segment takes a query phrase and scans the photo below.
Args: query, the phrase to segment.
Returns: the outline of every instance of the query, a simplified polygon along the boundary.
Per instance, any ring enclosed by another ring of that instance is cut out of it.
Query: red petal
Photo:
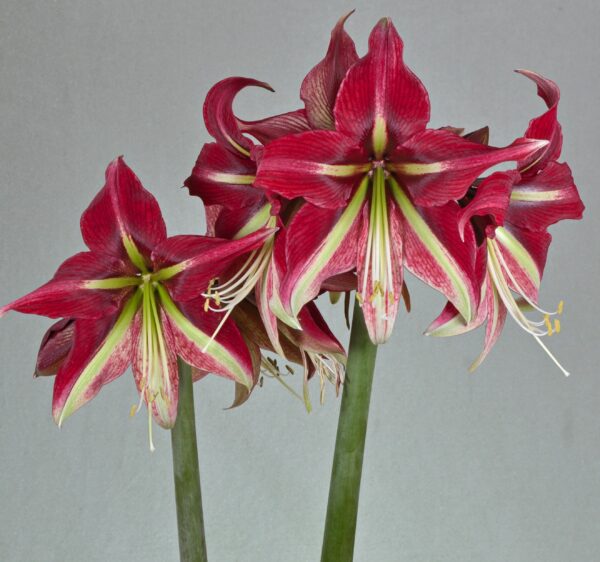
[[[81,229],[84,241],[92,251],[113,255],[128,261],[128,255],[123,244],[124,238],[130,238],[144,256],[148,256],[155,245],[166,239],[166,229],[160,209],[154,196],[146,190],[133,172],[125,163],[121,156],[109,164],[106,173],[106,184],[94,199],[81,218]]]
[[[306,203],[297,213],[289,224],[287,234],[287,265],[288,269],[280,287],[280,299],[290,314],[296,315],[305,304],[315,298],[319,293],[323,282],[333,276],[354,269],[357,263],[360,210],[340,234],[341,239],[334,249],[324,257],[322,253],[329,238],[336,227],[343,213],[343,209],[323,209]]]
[[[184,183],[191,195],[200,197],[205,205],[218,205],[233,209],[254,204],[264,198],[264,192],[252,186],[256,172],[256,163],[250,159],[231,152],[217,143],[204,144],[191,174]]]
[[[285,352],[280,342],[279,333],[278,320],[272,309],[271,304],[273,298],[279,299],[281,281],[287,268],[285,263],[286,239],[287,232],[283,227],[276,235],[270,261],[265,271],[257,283],[255,291],[256,306],[273,350],[277,353],[285,357]]]
[[[160,310],[160,328],[163,336],[164,346],[158,353],[156,359],[158,359],[153,365],[152,374],[148,373],[148,365],[144,363],[144,346],[142,328],[142,316],[139,312],[132,331],[132,369],[138,392],[143,393],[144,400],[154,419],[162,428],[171,429],[176,421],[178,400],[178,388],[179,382],[175,336],[172,332],[170,323],[164,311]],[[148,375],[154,379],[154,394],[145,387]]]
[[[475,316],[480,297],[480,280],[476,274],[476,248],[473,230],[468,226],[464,233],[464,242],[460,237],[457,227],[460,209],[457,203],[450,202],[443,206],[426,208],[414,207],[418,215],[413,218],[403,213],[402,218],[402,227],[404,247],[404,264],[416,276],[446,296],[461,312],[468,322]],[[422,233],[417,221],[419,216],[427,228],[427,233]]]
[[[584,207],[573,180],[569,166],[565,163],[558,163],[550,161],[536,176],[528,176],[514,186],[511,196],[510,205],[507,212],[506,220],[520,227],[537,231],[545,230],[548,226],[564,219],[578,219],[582,218]]]
[[[302,330],[290,330],[296,334],[295,340],[302,349],[318,353],[336,356],[345,357],[345,351],[343,347],[333,334],[323,318],[314,302],[308,302],[302,309],[298,315],[298,319]]]
[[[241,133],[238,121],[233,112],[232,106],[235,96],[244,88],[248,86],[255,86],[274,91],[267,83],[258,81],[254,79],[241,77],[231,77],[220,81],[211,88],[206,97],[203,108],[203,115],[207,130],[220,144],[235,154],[249,156],[253,143]]]
[[[345,22],[354,10],[340,18],[332,31],[329,45],[325,58],[314,67],[303,80],[300,92],[300,97],[304,102],[309,123],[315,129],[334,129],[334,122],[333,109],[338,89],[348,70],[358,59],[354,43],[343,27]]]
[[[274,140],[283,136],[304,132],[310,130],[310,126],[307,119],[306,111],[303,109],[293,111],[254,121],[245,121],[237,119],[238,126],[242,132],[252,135],[262,144],[266,144]]]
[[[544,270],[551,237],[547,232],[533,232],[507,223],[504,228],[509,234],[513,236],[521,247],[513,253],[514,242],[507,243],[508,238],[498,228],[495,239],[502,259],[510,272],[505,277],[509,285],[515,292],[526,295],[529,300],[537,303],[539,286]],[[528,268],[529,263],[533,264]]]
[[[403,283],[403,267],[402,259],[403,247],[402,228],[401,224],[402,218],[398,209],[389,196],[387,206],[389,215],[389,255],[385,254],[378,257],[384,263],[389,262],[391,266],[387,273],[392,277],[387,279],[388,285],[382,289],[383,294],[371,291],[374,285],[372,262],[373,256],[366,264],[365,255],[367,251],[375,251],[374,247],[369,250],[367,242],[370,218],[370,209],[371,201],[365,205],[360,237],[358,242],[359,252],[357,263],[357,290],[362,298],[361,306],[365,322],[372,342],[378,344],[386,342],[391,335],[397,314]],[[383,245],[388,245],[384,240]]]
[[[174,339],[176,351],[186,362],[199,370],[209,372],[239,382],[239,377],[226,365],[217,359],[215,354],[217,347],[223,348],[228,355],[235,361],[239,369],[243,370],[248,381],[252,381],[254,377],[252,359],[247,346],[240,332],[233,321],[229,319],[225,322],[212,344],[208,346],[207,352],[203,352],[198,343],[189,338],[173,318],[168,315],[168,320]],[[210,338],[217,328],[223,315],[212,312],[204,312],[203,307],[204,299],[200,298],[183,303],[178,303],[178,308],[188,321],[197,329]]]
[[[507,310],[492,282],[487,276],[484,293],[486,316],[487,317],[486,330],[483,350],[477,358],[471,365],[469,370],[473,371],[480,366],[495,344],[501,333],[507,316]]]
[[[391,166],[402,185],[407,186],[417,205],[440,205],[452,200],[460,199],[479,175],[489,168],[502,162],[519,160],[538,150],[546,142],[526,139],[518,139],[504,149],[479,144],[458,136],[448,131],[436,130],[427,130],[416,135],[397,149],[391,159]]]
[[[226,240],[196,235],[183,235],[171,237],[156,248],[152,255],[152,260],[155,266],[155,271],[164,270],[173,266],[179,272],[163,281],[175,301],[187,301],[195,298],[205,291],[210,280],[217,277],[231,265],[236,258],[255,249],[262,245],[266,238],[273,234],[273,229],[261,229],[253,233],[237,240]]]
[[[497,172],[491,175],[487,178],[478,186],[474,197],[461,212],[458,225],[461,235],[472,217],[491,215],[495,225],[503,225],[506,211],[509,204],[510,194],[514,183],[520,179],[519,173],[515,171],[508,172]]]
[[[526,168],[528,173],[533,175],[543,168],[546,163],[559,158],[562,146],[562,132],[561,127],[557,119],[558,105],[560,94],[558,86],[552,81],[534,72],[525,70],[517,70],[518,73],[523,75],[535,82],[537,86],[537,93],[546,103],[548,110],[540,116],[531,120],[525,134],[526,138],[549,140],[549,144],[541,151],[521,160],[518,165],[521,170]]]
[[[58,372],[55,380],[53,396],[53,414],[56,422],[60,424],[67,401],[76,383],[86,368],[92,367],[92,362],[106,341],[115,324],[117,317],[113,316],[96,320],[78,319],[75,324],[75,330],[72,350]],[[121,338],[111,350],[107,359],[93,366],[93,375],[85,388],[78,394],[74,403],[70,405],[68,415],[85,404],[97,394],[103,385],[107,384],[122,374],[128,366],[132,357],[132,329],[130,325]]]
[[[333,208],[343,205],[351,194],[353,188],[369,168],[367,156],[349,137],[333,131],[313,131],[278,139],[265,147],[263,156],[260,162],[255,185],[268,189],[289,199],[301,197],[316,205]]]
[[[334,110],[336,129],[364,143],[379,156],[377,147],[373,147],[372,137],[377,123],[383,123],[384,127],[382,134],[385,138],[384,143],[389,147],[394,147],[425,128],[430,114],[428,94],[422,83],[403,62],[403,42],[389,19],[384,18],[374,27],[369,39],[369,53],[350,69],[340,88]]]
[[[121,260],[105,255],[92,252],[82,252],[68,259],[59,267],[52,280],[26,295],[1,308],[0,316],[11,310],[25,313],[42,315],[53,318],[69,317],[78,318],[100,318],[115,312],[124,298],[129,294],[130,288],[111,290],[89,289],[86,282],[111,277],[120,277],[126,274],[126,267]]]
[[[252,206],[247,206],[239,208],[226,209],[226,208],[221,209],[214,222],[213,231],[213,235],[220,238],[229,239],[239,238],[238,233],[252,221],[260,219],[260,215],[264,214],[267,203],[264,197]],[[263,226],[267,222],[269,217],[263,222]],[[255,223],[255,225],[263,221],[261,220]]]
[[[43,337],[38,353],[35,370],[35,376],[55,375],[72,348],[74,336],[75,321],[67,318],[54,323],[47,331]]]

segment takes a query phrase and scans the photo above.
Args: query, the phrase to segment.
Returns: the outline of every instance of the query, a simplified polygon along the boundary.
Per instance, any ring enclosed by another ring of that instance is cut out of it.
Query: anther
[[[545,315],[544,318],[544,322],[547,329],[548,336],[552,336],[554,332],[550,320],[549,315]]]

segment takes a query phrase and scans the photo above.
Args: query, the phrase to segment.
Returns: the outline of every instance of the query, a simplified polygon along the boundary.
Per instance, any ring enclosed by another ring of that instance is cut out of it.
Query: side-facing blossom
[[[250,235],[233,241],[203,236],[168,236],[157,201],[143,186],[121,157],[107,166],[106,183],[81,217],[81,232],[89,251],[79,253],[65,261],[48,283],[0,309],[0,316],[10,310],[65,319],[51,327],[42,342],[36,371],[42,374],[56,372],[53,401],[53,416],[59,425],[76,410],[96,395],[100,388],[121,375],[131,363],[141,403],[148,405],[150,428],[152,415],[162,427],[172,427],[176,419],[178,391],[177,356],[197,368],[229,378],[251,389],[255,371],[245,342],[234,322],[226,322],[215,339],[210,340],[220,320],[218,315],[205,311],[202,293],[216,272],[225,271],[238,257],[259,247],[273,232],[268,229],[259,229]]]
[[[265,144],[281,136],[296,133],[309,127],[303,109],[257,121],[242,121],[234,115],[232,107],[235,95],[246,86],[258,86],[270,89],[267,84],[248,78],[232,77],[221,81],[211,88],[204,103],[204,117],[207,128],[217,142],[204,145],[190,176],[185,182],[191,194],[200,197],[205,205],[208,230],[211,235],[236,240],[261,228],[277,226],[278,230],[265,240],[262,246],[237,263],[237,271],[227,279],[215,277],[204,295],[207,300],[207,308],[226,317],[249,298],[253,300],[260,315],[262,328],[255,327],[246,332],[266,331],[270,345],[260,345],[292,361],[300,358],[305,366],[306,381],[319,366],[332,364],[336,373],[341,370],[340,355],[341,346],[322,320],[316,323],[312,321],[317,311],[302,314],[298,328],[307,333],[319,334],[311,339],[297,340],[282,333],[289,328],[280,323],[272,310],[278,308],[279,281],[286,269],[285,250],[285,224],[297,207],[277,195],[268,193],[253,186],[256,172],[256,161],[260,156],[263,145],[254,143],[247,135],[251,135]],[[310,342],[320,342],[314,346]]]
[[[548,107],[547,111],[531,121],[525,134],[526,138],[546,139],[548,143],[542,150],[518,162],[516,170],[495,173],[484,179],[475,188],[475,193],[460,214],[459,227],[464,229],[469,223],[476,229],[479,244],[478,257],[482,286],[481,301],[477,316],[471,322],[465,323],[452,303],[448,303],[441,315],[433,322],[426,333],[437,336],[447,336],[461,334],[486,323],[484,350],[470,367],[472,371],[483,361],[500,335],[508,312],[521,328],[533,336],[563,372],[569,374],[550,352],[541,338],[561,331],[560,321],[557,317],[562,313],[562,300],[555,311],[546,311],[538,306],[538,295],[551,237],[547,230],[549,226],[563,219],[580,219],[585,208],[580,198],[568,164],[557,162],[561,152],[562,134],[557,112],[560,93],[555,83],[531,71],[518,71],[536,83],[540,95]],[[542,314],[542,319],[532,320],[527,316],[530,308]]]
[[[403,44],[390,20],[382,19],[371,32],[368,54],[349,66],[335,96],[332,130],[315,130],[283,137],[266,144],[260,160],[255,185],[291,200],[302,196],[308,203],[295,214],[287,229],[287,272],[280,286],[280,297],[286,313],[280,317],[286,321],[297,316],[303,305],[318,294],[325,280],[335,275],[356,269],[358,274],[358,296],[372,341],[380,344],[390,337],[403,285],[403,266],[434,288],[444,293],[468,321],[476,314],[480,293],[474,281],[475,239],[469,228],[461,241],[456,225],[461,211],[455,200],[462,198],[473,182],[483,171],[502,162],[528,158],[548,142],[520,138],[506,148],[493,148],[462,137],[451,131],[427,129],[430,109],[427,91],[419,80],[403,63]],[[327,119],[320,119],[325,129],[331,124]]]

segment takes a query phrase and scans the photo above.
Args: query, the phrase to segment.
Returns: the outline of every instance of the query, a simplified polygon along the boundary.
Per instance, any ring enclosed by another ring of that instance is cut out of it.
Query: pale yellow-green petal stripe
[[[164,310],[180,331],[200,349],[205,348],[210,342],[210,352],[207,354],[212,357],[237,379],[236,380],[250,389],[252,386],[252,381],[234,357],[229,353],[227,349],[216,340],[211,340],[211,335],[205,333],[196,327],[179,309],[173,301],[165,288],[159,284],[157,290]]]
[[[328,235],[324,243],[318,252],[309,263],[306,271],[300,278],[296,284],[291,299],[291,310],[294,316],[298,314],[305,302],[304,295],[321,271],[339,248],[346,234],[356,219],[360,211],[365,200],[370,178],[366,175],[336,224]]]
[[[139,285],[143,282],[141,277],[116,277],[112,278],[108,278],[96,280],[88,280],[84,282],[85,288],[92,289],[97,289],[112,290]]]
[[[540,278],[539,271],[529,252],[524,247],[512,234],[502,227],[498,227],[495,232],[497,242],[503,246],[524,270],[530,278],[533,284],[539,288],[540,284]]]
[[[405,175],[414,175],[416,176],[437,173],[441,172],[444,168],[442,162],[424,163],[409,163],[393,164],[389,166],[393,171],[401,173]]]
[[[232,184],[243,185],[250,185],[255,181],[255,176],[253,175],[231,174],[218,172],[208,173],[207,176],[208,179],[218,183]]]
[[[473,329],[472,326],[467,325],[461,314],[458,313],[443,324],[430,331],[426,331],[426,335],[437,337],[448,337],[463,334]]]
[[[148,273],[147,265],[143,256],[140,252],[132,238],[129,234],[123,232],[122,237],[122,241],[129,258],[134,265],[143,273]]]
[[[404,217],[427,250],[447,275],[453,287],[456,298],[453,302],[454,305],[467,321],[471,320],[472,311],[470,294],[470,290],[461,273],[455,266],[451,256],[420,215],[412,203],[394,178],[390,176],[388,179],[392,193]]]
[[[371,165],[369,162],[364,164],[318,164],[315,169],[317,172],[330,177],[349,177],[366,172],[370,169]]]
[[[83,370],[69,394],[61,412],[57,423],[60,427],[65,419],[69,417],[80,405],[80,401],[93,383],[95,378],[107,364],[115,348],[121,343],[127,332],[140,305],[142,298],[142,290],[136,290],[134,294],[125,305],[114,325],[97,352]]]
[[[564,195],[564,190],[551,190],[543,191],[531,190],[513,189],[509,198],[513,201],[535,202],[554,201],[560,200]]]
[[[232,239],[240,239],[247,235],[255,232],[267,224],[271,217],[271,204],[267,203],[258,210],[253,216],[235,235]]]

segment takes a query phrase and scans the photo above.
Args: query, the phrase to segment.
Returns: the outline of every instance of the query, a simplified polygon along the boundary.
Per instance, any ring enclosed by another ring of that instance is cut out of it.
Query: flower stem
[[[346,379],[344,384],[337,433],[323,543],[321,562],[351,562],[353,557],[362,467],[371,391],[377,348],[370,340],[361,309],[357,300],[354,309],[348,357]]]
[[[174,477],[179,541],[180,558],[181,562],[207,562],[200,484],[200,480],[195,424],[194,403],[191,368],[179,358],[178,362],[179,372],[179,393],[178,410],[176,422],[171,432]]]

